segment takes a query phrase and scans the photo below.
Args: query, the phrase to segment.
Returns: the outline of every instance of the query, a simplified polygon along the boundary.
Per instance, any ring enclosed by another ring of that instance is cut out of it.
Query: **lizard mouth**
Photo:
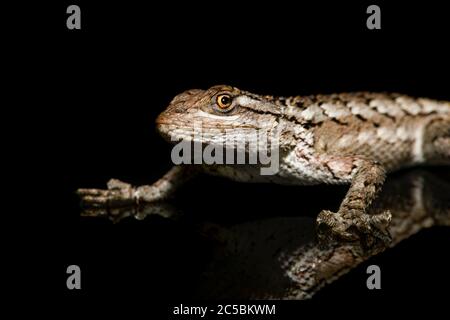
[[[169,142],[173,141],[169,133],[170,132],[169,125],[169,121],[167,121],[167,118],[162,114],[160,114],[156,119],[155,124],[156,122],[156,129],[157,131],[164,139],[165,140]]]
[[[164,133],[169,131],[169,127],[172,123],[173,125],[173,120],[171,120],[166,114],[165,116],[164,112],[157,117],[155,122],[156,124],[156,128],[160,133]]]
[[[170,143],[175,144],[187,138],[182,134],[177,134],[176,129],[177,126],[174,124],[174,120],[167,117],[163,115],[161,115],[157,117],[156,122],[156,128],[157,132],[161,135],[164,140]]]

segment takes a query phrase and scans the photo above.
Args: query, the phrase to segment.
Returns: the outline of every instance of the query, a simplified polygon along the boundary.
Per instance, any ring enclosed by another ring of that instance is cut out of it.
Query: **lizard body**
[[[207,90],[189,90],[175,97],[167,108],[156,120],[158,132],[169,141],[176,142],[182,140],[200,142],[204,145],[219,145],[231,138],[235,141],[246,140],[253,129],[267,133],[266,147],[276,142],[279,147],[279,170],[273,175],[262,175],[258,172],[261,165],[209,165],[195,166],[202,171],[246,182],[269,182],[298,185],[319,184],[350,184],[350,188],[337,213],[324,210],[317,217],[320,234],[347,240],[355,240],[374,236],[385,241],[388,237],[386,229],[392,216],[388,211],[370,215],[366,212],[382,186],[386,172],[417,165],[450,165],[450,103],[396,94],[365,92],[293,97],[278,97],[257,95],[228,86],[215,86]],[[150,202],[166,198],[193,172],[188,166],[176,166],[153,185],[134,188],[117,180],[111,180],[108,184],[108,190],[80,189],[79,193],[87,205],[100,206],[114,206],[137,201]],[[199,126],[203,134],[198,135]]]

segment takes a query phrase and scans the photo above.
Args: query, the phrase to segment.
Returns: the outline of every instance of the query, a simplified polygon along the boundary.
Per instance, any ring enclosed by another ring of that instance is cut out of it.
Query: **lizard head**
[[[166,109],[158,117],[156,121],[158,130],[165,139],[173,142],[184,140],[199,142],[206,144],[221,144],[232,139],[239,141],[246,139],[256,131],[265,133],[269,135],[278,124],[277,117],[280,113],[280,108],[273,103],[273,98],[255,95],[230,86],[221,85],[212,87],[206,90],[189,90],[177,95]]]

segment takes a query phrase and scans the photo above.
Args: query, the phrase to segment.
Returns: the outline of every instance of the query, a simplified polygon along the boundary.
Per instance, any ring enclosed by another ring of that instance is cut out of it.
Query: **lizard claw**
[[[390,243],[391,238],[387,229],[391,220],[391,215],[389,211],[386,211],[376,215],[371,215],[363,213],[351,213],[347,215],[343,215],[340,213],[334,213],[324,209],[317,217],[318,234],[319,242],[323,244],[330,241],[332,239],[342,242],[351,242],[359,240],[362,247],[368,249],[376,247],[381,243],[383,247]]]
[[[97,189],[78,189],[76,193],[80,197],[82,206],[86,207],[97,208],[115,208],[130,205],[135,203],[134,188],[129,184],[116,179],[110,179],[107,184],[107,190]]]
[[[357,240],[357,235],[356,235],[348,230],[347,229],[342,221],[341,222],[342,218],[337,214],[328,210],[324,210],[319,213],[317,218],[317,222],[319,241],[323,243],[327,242],[333,239],[340,241],[352,241]]]

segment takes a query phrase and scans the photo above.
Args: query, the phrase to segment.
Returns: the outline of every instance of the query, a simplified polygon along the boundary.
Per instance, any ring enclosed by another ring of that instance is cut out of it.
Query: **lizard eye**
[[[232,104],[232,97],[228,94],[221,94],[217,96],[216,101],[217,104],[220,109],[224,111],[229,108]]]

